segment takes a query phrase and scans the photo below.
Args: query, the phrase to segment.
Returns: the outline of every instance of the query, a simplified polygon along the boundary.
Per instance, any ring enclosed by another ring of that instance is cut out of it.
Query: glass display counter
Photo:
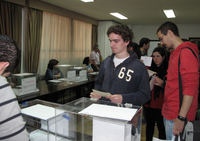
[[[65,104],[55,108],[56,109],[55,122],[55,133],[57,141],[67,140],[82,141],[140,141],[142,109],[142,106],[135,106],[131,104],[115,104],[111,102],[107,101],[98,100],[83,97],[83,98],[78,99],[69,103]]]
[[[141,123],[142,108],[140,106],[136,106],[129,104],[115,104],[108,101],[97,100],[88,98],[81,98],[63,105],[58,104],[45,101],[41,100],[35,100],[24,103],[20,105],[23,118],[26,122],[26,128],[30,135],[30,140],[33,141],[140,141]]]
[[[26,123],[26,128],[29,133],[31,141],[55,141],[56,138],[60,140],[61,136],[60,138],[55,136],[55,107],[61,106],[58,104],[49,102],[41,100],[36,99],[36,100],[31,101],[20,104],[22,116]],[[65,124],[62,125],[65,126]],[[66,141],[68,141],[67,139]]]

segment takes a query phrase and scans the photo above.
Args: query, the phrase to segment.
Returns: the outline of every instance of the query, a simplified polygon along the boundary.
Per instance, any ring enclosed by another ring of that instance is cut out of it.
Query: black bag
[[[180,134],[181,138],[179,139],[182,141],[200,141],[200,120],[191,121],[187,121],[187,117],[186,119],[185,126],[182,133]],[[182,87],[182,83],[180,71],[179,69],[180,65],[180,56],[179,54],[178,66],[179,82],[179,94],[180,106],[179,104],[180,108],[181,108],[183,97]],[[191,51],[197,59],[198,59],[198,58],[192,49],[188,47],[185,47],[190,50],[191,50]],[[175,140],[179,140],[178,139],[177,135]]]

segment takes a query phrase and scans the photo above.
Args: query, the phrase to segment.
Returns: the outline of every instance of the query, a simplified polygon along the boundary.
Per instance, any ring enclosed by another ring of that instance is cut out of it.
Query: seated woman
[[[91,65],[91,59],[90,61],[89,57],[85,57],[83,61],[83,65],[84,63],[87,67],[87,72],[93,72],[94,71]]]
[[[59,68],[58,69],[58,65],[59,61],[54,59],[51,59],[48,64],[47,69],[45,75],[45,80],[51,80],[59,78],[62,78],[63,76],[63,75]]]

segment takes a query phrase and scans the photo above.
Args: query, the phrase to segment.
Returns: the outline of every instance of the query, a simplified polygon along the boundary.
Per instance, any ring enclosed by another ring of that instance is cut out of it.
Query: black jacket
[[[126,59],[123,63],[120,64],[115,68],[113,60],[115,54],[111,54],[113,55],[111,57],[107,57],[102,63],[100,69],[98,77],[95,83],[95,87],[94,89],[105,92],[110,92],[112,95],[117,94],[121,94],[123,98],[123,102],[121,103],[130,103],[134,105],[141,105],[145,103],[150,100],[150,95],[149,76],[147,70],[143,63],[139,60],[137,59],[137,55],[134,53],[129,52],[130,56],[130,57]]]

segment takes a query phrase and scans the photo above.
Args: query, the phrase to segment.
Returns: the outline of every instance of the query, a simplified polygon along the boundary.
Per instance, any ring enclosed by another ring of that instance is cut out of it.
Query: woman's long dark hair
[[[165,48],[161,47],[156,47],[153,51],[152,56],[154,52],[158,52],[162,57],[165,57],[161,65],[158,68],[154,61],[152,61],[152,65],[151,66],[149,69],[158,73],[156,75],[161,79],[165,81],[166,79],[165,77],[167,73],[168,65],[168,61],[167,50],[166,52]],[[156,86],[155,84],[154,95],[154,101],[157,97],[158,99],[160,95],[160,93],[164,94],[164,89],[159,86]]]
[[[47,68],[50,68],[48,69],[53,70],[53,66],[58,64],[59,62],[59,61],[55,59],[51,59],[48,64]]]
[[[83,64],[86,64],[88,67],[89,63],[89,57],[85,57],[83,61]]]

